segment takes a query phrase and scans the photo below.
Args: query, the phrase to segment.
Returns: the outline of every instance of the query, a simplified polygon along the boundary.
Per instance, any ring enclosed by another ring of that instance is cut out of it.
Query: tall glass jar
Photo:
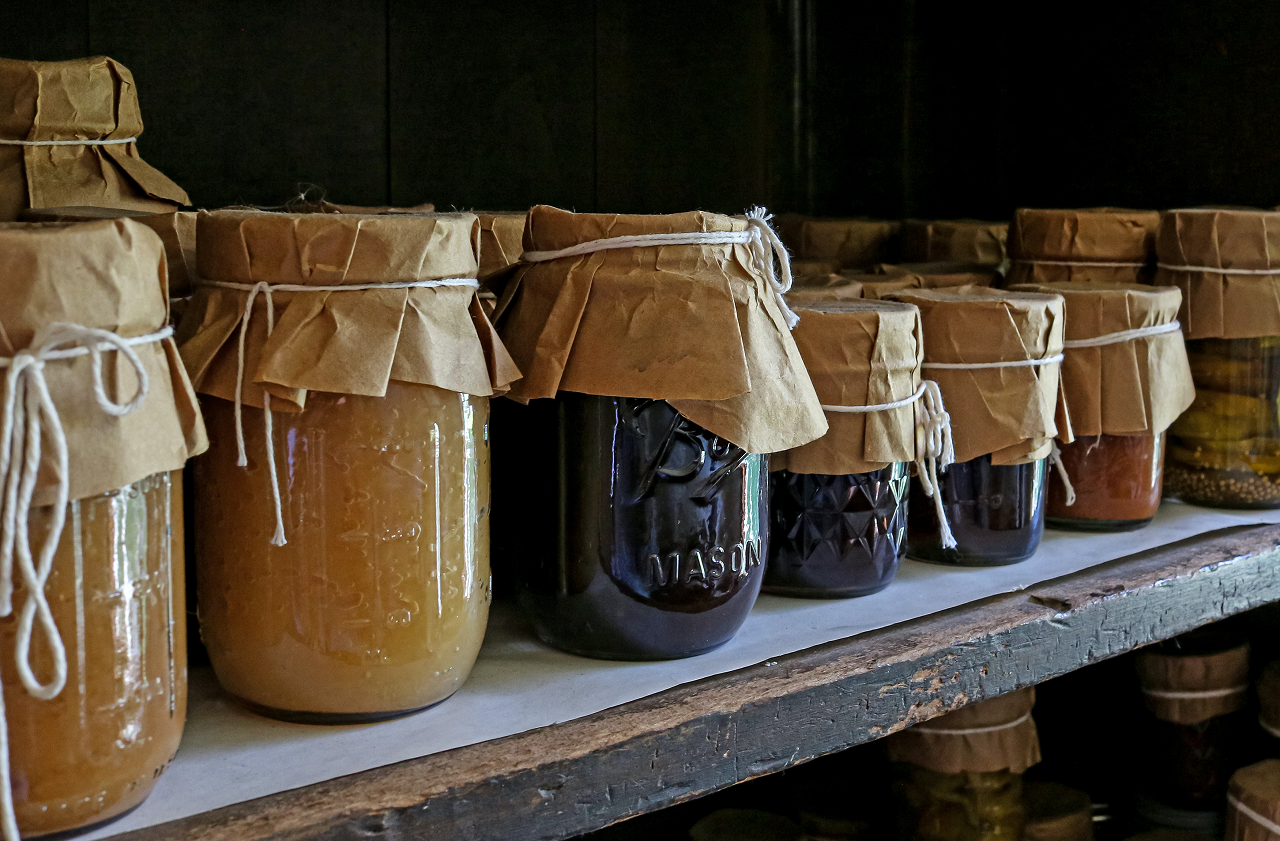
[[[504,467],[498,481],[519,482],[527,504],[502,511],[499,528],[524,535],[526,557],[516,570],[519,604],[542,640],[560,649],[590,657],[627,660],[671,659],[704,653],[729,641],[745,620],[760,591],[768,540],[767,455],[751,454],[682,417],[665,401],[564,393],[553,399],[539,400],[502,415],[516,426],[494,432],[528,442]]]
[[[1280,425],[1277,420],[1277,400],[1280,395],[1280,337],[1232,339],[1202,339],[1186,342],[1197,393],[1194,404],[1171,426],[1165,485],[1169,495],[1188,502],[1219,507],[1242,508],[1280,508]]]
[[[965,462],[952,465],[939,475],[940,492],[951,530],[957,542],[956,548],[943,548],[936,509],[918,481],[912,483],[909,502],[912,513],[907,530],[907,553],[909,557],[932,562],[965,566],[998,566],[1020,562],[1030,557],[1041,542],[1045,525],[1046,459],[1015,465],[993,465],[989,454]]]
[[[274,443],[287,545],[271,545],[275,519],[265,456],[264,428],[256,411],[243,422],[249,468],[236,466],[234,408],[231,402],[207,396],[201,400],[212,443],[207,455],[196,462],[198,584],[201,631],[219,681],[226,690],[261,712],[292,720],[330,722],[376,720],[427,707],[449,697],[468,676],[484,636],[489,606],[488,512],[489,498],[488,400],[430,386],[390,382],[384,397],[313,392],[302,412],[274,412]]]
[[[15,813],[23,837],[82,829],[124,814],[146,798],[177,750],[185,721],[187,681],[182,544],[172,539],[174,489],[167,471],[109,492],[70,502],[45,593],[66,650],[67,682],[57,698],[43,701],[29,695],[10,664],[1,670]],[[34,673],[43,678],[52,672],[52,660],[37,631],[31,658]],[[0,624],[0,648],[11,665],[17,623],[9,619]],[[50,506],[31,510],[31,533],[41,534],[50,520]],[[23,605],[29,595],[19,583],[14,596],[15,608]]]

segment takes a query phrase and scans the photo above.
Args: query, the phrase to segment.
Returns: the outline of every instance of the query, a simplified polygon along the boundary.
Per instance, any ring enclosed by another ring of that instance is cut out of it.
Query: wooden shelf
[[[996,597],[690,684],[576,720],[335,779],[117,836],[120,841],[228,841],[302,839],[562,839],[702,795],[894,732],[962,705],[1030,685],[1263,604],[1280,601],[1280,526],[1253,526],[1218,532],[1121,559],[1015,593]]]

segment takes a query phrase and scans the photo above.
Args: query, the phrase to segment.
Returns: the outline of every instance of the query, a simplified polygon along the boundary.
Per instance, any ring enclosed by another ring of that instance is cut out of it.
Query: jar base
[[[40,839],[40,841],[59,841],[78,837],[97,830],[114,823],[131,814],[145,802],[145,797],[144,800],[118,813],[102,819],[80,827],[40,834],[29,834],[23,830],[21,834],[23,839]]]
[[[1109,520],[1082,518],[1062,518],[1046,516],[1046,526],[1054,529],[1068,531],[1101,533],[1135,531],[1143,528],[1151,523],[1155,516],[1137,520]]]
[[[641,662],[655,662],[686,659],[708,653],[725,645],[730,640],[726,639],[703,648],[686,652],[668,652],[648,654],[633,652],[608,651],[601,649],[590,649],[567,644],[544,634],[539,630],[538,636],[541,641],[551,647],[566,653],[591,659],[614,661]]]
[[[360,713],[315,712],[284,710],[256,703],[235,695],[231,696],[235,701],[250,711],[266,717],[291,723],[315,725],[344,725],[376,723],[403,717],[431,709],[448,700],[453,693],[439,700],[416,708],[393,711]]]
[[[1034,556],[1034,550],[1025,554],[1007,558],[994,558],[989,556],[963,552],[957,549],[944,549],[940,547],[932,547],[921,549],[908,545],[906,557],[913,560],[944,566],[959,567],[994,567],[1011,565],[1025,561]]]
[[[822,599],[842,599],[863,597],[877,593],[887,588],[893,579],[869,588],[843,588],[793,587],[782,585],[770,585],[766,583],[761,589],[761,593],[791,598]]]

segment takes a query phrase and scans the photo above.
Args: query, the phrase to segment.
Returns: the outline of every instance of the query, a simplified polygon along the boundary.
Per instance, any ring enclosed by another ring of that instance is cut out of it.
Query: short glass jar
[[[1186,502],[1217,507],[1267,509],[1280,507],[1280,425],[1277,420],[1277,399],[1280,394],[1280,336],[1243,339],[1200,339],[1187,342],[1187,351],[1196,388],[1196,401],[1169,429],[1170,439],[1165,471],[1166,493]]]
[[[1047,458],[1016,465],[993,465],[989,454],[951,465],[939,474],[939,490],[952,533],[958,545],[954,548],[943,548],[940,527],[933,501],[926,496],[918,478],[912,480],[909,505],[912,515],[908,523],[906,553],[908,557],[929,562],[963,566],[1000,566],[1024,561],[1034,553],[1042,540],[1045,523],[1046,472]]]
[[[264,426],[253,411],[243,424],[249,468],[236,466],[234,404],[204,395],[201,403],[212,446],[196,463],[196,535],[201,632],[220,683],[227,691],[262,713],[291,720],[336,723],[382,719],[430,706],[450,696],[467,678],[485,634],[490,598],[488,520],[489,492],[488,399],[428,386],[392,381],[383,397],[311,392],[303,412],[274,412],[274,438],[287,545],[271,545],[275,517],[265,456]]]
[[[44,701],[29,695],[12,668],[3,669],[5,714],[15,813],[22,837],[84,829],[124,814],[145,800],[176,752],[186,719],[187,681],[182,543],[172,539],[174,489],[168,472],[156,474],[113,491],[69,503],[64,527],[45,592],[67,653],[67,681],[57,697]],[[37,630],[30,654],[34,673],[43,679],[52,673],[52,659]],[[0,624],[0,651],[13,652],[17,622]],[[31,531],[43,533],[51,508],[32,509]],[[13,601],[19,612],[28,595],[19,583]]]
[[[556,398],[539,400],[502,415],[512,426],[495,430],[495,436],[512,436],[505,448],[521,454],[501,467],[500,481],[522,480],[528,504],[522,507],[505,506],[498,528],[525,535],[527,555],[514,571],[521,608],[543,642],[572,653],[604,659],[653,660],[694,656],[724,644],[740,629],[761,589],[768,538],[767,455],[751,454],[686,419],[664,401],[561,392]]]
[[[901,806],[900,837],[917,841],[1021,841],[1026,821],[1022,774],[1010,771],[945,773],[909,764],[902,764],[897,785]]]
[[[1151,522],[1157,512],[1161,497],[1165,439],[1164,433],[1153,435],[1112,435],[1078,436],[1073,443],[1059,445],[1063,465],[1075,493],[1075,503],[1068,506],[1065,486],[1056,476],[1049,479],[1046,520],[1049,527],[1067,530],[1102,532],[1128,531],[1140,528]]]
[[[891,583],[900,565],[905,548],[909,475],[907,463],[894,463],[873,472],[844,475],[801,474],[783,470],[771,473],[771,541],[763,591],[788,596],[817,597],[846,597],[867,595],[880,591]]]

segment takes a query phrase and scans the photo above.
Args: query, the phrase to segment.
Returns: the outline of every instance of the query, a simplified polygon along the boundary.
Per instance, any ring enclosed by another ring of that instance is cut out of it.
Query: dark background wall
[[[870,3],[835,0],[554,0],[492,0],[476,3],[399,0],[235,0],[193,3],[168,0],[46,0],[0,3],[0,56],[46,60],[107,53],[135,73],[147,128],[139,148],[145,157],[184,186],[199,206],[280,203],[306,184],[320,185],[333,201],[367,204],[435,202],[441,208],[518,209],[542,202],[583,210],[658,212],[700,208],[736,212],[751,204],[827,214],[1007,217],[1015,205],[1164,207],[1200,203],[1268,206],[1280,203],[1280,4],[1267,0],[1114,0],[1110,3],[976,4],[921,0]]]

